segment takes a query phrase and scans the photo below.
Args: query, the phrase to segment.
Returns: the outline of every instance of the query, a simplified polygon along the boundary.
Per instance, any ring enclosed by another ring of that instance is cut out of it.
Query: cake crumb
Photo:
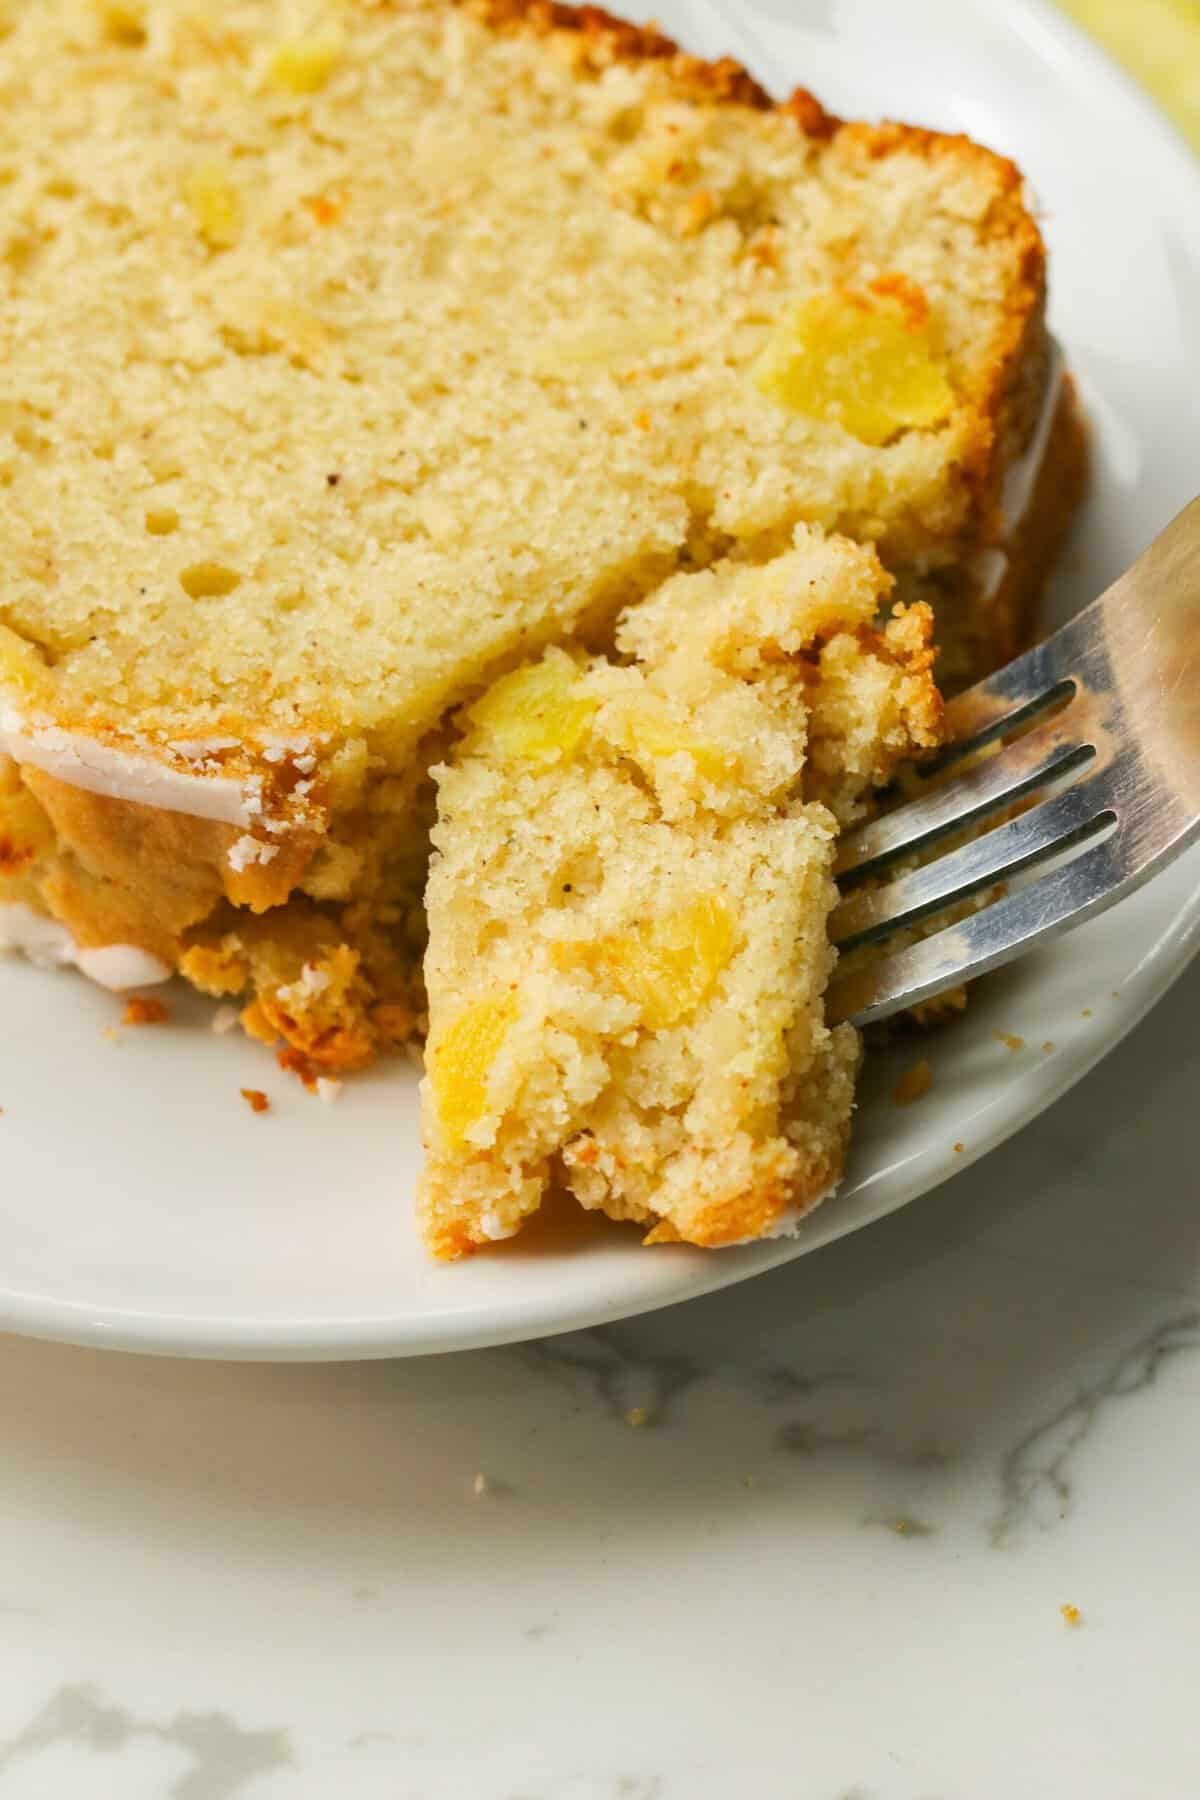
[[[157,999],[138,996],[132,996],[127,1000],[121,1023],[126,1026],[146,1026],[164,1023],[169,1017],[168,1010],[164,1003]]]
[[[1018,1035],[994,1031],[993,1035],[996,1040],[1004,1045],[1011,1051],[1016,1052],[1025,1048],[1025,1039]]]
[[[243,1088],[239,1091],[254,1113],[266,1113],[270,1107],[269,1097],[261,1090]]]
[[[1053,1052],[1056,1047],[1054,1041],[1048,1040],[1042,1044],[1042,1051],[1048,1054]]]
[[[1064,1603],[1060,1608],[1060,1613],[1065,1624],[1070,1627],[1076,1627],[1080,1625],[1082,1616],[1079,1607],[1069,1603]]]
[[[900,1106],[911,1104],[925,1095],[932,1085],[932,1068],[928,1059],[922,1059],[910,1068],[900,1079],[893,1090],[892,1097],[893,1104]]]
[[[1092,1017],[1092,1009],[1087,1007],[1082,1009],[1081,1016],[1085,1019]]]
[[[966,1145],[960,1141],[953,1144],[953,1149],[956,1154],[960,1154],[965,1153]]]
[[[285,1073],[294,1074],[302,1083],[306,1090],[312,1093],[317,1092],[317,1076],[316,1067],[304,1053],[295,1047],[289,1046],[277,1051],[276,1059],[279,1066]]]
[[[650,1423],[651,1415],[646,1407],[636,1406],[628,1409],[624,1414],[624,1423],[631,1428],[635,1429],[644,1427]]]
[[[343,1084],[340,1080],[322,1076],[318,1076],[315,1081],[315,1091],[320,1100],[325,1104],[333,1104],[338,1098],[342,1090]]]
[[[239,1017],[238,1010],[231,1005],[224,1004],[217,1007],[210,1022],[210,1029],[217,1035],[226,1035],[237,1027]]]
[[[922,1521],[907,1515],[901,1515],[889,1521],[889,1527],[895,1535],[907,1537],[923,1537],[933,1535],[933,1528]]]
[[[476,1498],[486,1497],[491,1491],[491,1486],[485,1473],[479,1471],[473,1476],[472,1491]]]

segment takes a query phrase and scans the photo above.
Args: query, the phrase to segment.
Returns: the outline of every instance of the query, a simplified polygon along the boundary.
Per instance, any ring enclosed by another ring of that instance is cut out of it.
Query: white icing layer
[[[96,983],[118,993],[130,988],[158,984],[169,979],[174,971],[164,961],[137,947],[117,944],[90,949],[80,947],[64,924],[40,914],[22,903],[0,904],[0,951],[18,951],[43,967],[75,967]]]
[[[72,786],[101,795],[199,818],[246,826],[262,808],[259,778],[244,783],[226,775],[181,771],[150,756],[138,756],[71,733],[57,726],[39,726],[27,723],[11,705],[0,704],[0,749],[15,761],[31,765]]]
[[[134,946],[115,944],[91,949],[78,948],[75,954],[75,962],[80,971],[91,980],[110,990],[120,992],[136,987],[156,985],[169,980],[173,972],[170,966],[154,955]]]

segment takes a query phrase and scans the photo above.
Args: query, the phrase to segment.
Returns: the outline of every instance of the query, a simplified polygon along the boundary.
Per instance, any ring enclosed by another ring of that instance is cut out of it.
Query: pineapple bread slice
[[[769,564],[804,521],[875,543],[906,597],[930,593],[968,666],[994,659],[1046,568],[1073,489],[1036,482],[1021,526],[1006,498],[1040,414],[1069,430],[1046,355],[1043,249],[1013,165],[958,137],[834,121],[807,94],[775,107],[732,63],[704,64],[600,13],[512,0],[229,0],[7,0],[0,25],[0,546],[0,750],[14,762],[0,804],[28,849],[11,881],[0,865],[0,942],[36,939],[51,916],[65,941],[115,978],[179,970],[208,992],[244,995],[247,1026],[333,1067],[355,1066],[419,1027],[421,908],[436,737],[446,712],[547,643],[608,644],[616,614],[685,571]]]
[[[617,661],[554,649],[503,677],[461,715],[462,739],[436,772],[438,811],[427,900],[430,1027],[422,1101],[428,1163],[419,1203],[425,1238],[437,1255],[452,1258],[514,1233],[558,1182],[585,1206],[650,1227],[648,1241],[724,1245],[786,1229],[837,1183],[848,1133],[860,1044],[852,1027],[826,1028],[821,1001],[834,958],[827,934],[836,832],[900,761],[938,742],[941,708],[930,674],[928,609],[899,609],[884,626],[875,617],[891,583],[871,551],[800,527],[795,547],[768,565],[681,575],[620,620]]]

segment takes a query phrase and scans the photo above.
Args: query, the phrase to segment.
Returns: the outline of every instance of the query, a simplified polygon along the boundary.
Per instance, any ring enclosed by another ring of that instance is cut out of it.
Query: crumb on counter
[[[1025,1049],[1025,1039],[1019,1035],[1000,1032],[994,1032],[993,1037],[1011,1051],[1016,1052]]]
[[[646,1407],[636,1406],[628,1409],[623,1415],[625,1425],[635,1429],[645,1427],[651,1422],[651,1415]]]
[[[1053,1053],[1056,1047],[1053,1040],[1048,1040],[1042,1043],[1042,1051],[1048,1054]]]
[[[266,1113],[270,1107],[270,1102],[268,1097],[262,1090],[243,1088],[239,1091],[254,1113]]]
[[[479,1471],[474,1475],[472,1483],[472,1492],[476,1498],[485,1498],[491,1491],[491,1485],[485,1473]]]
[[[931,1064],[926,1058],[915,1063],[900,1079],[892,1091],[892,1103],[898,1106],[911,1104],[924,1096],[931,1088],[933,1076]]]
[[[1089,1007],[1082,1008],[1081,1017],[1085,1019],[1092,1017],[1092,1009]]]
[[[909,1515],[900,1515],[888,1522],[889,1528],[894,1534],[904,1537],[925,1537],[933,1535],[934,1528]]]
[[[166,1006],[161,1000],[134,995],[127,1000],[121,1022],[126,1026],[145,1026],[161,1024],[167,1021],[169,1014]]]
[[[1065,1603],[1060,1606],[1060,1613],[1065,1624],[1069,1627],[1079,1627],[1082,1617],[1079,1607],[1069,1603]]]

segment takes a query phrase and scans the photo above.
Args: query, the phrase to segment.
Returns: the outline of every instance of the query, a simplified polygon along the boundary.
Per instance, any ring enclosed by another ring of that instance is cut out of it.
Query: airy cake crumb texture
[[[956,555],[1016,344],[1040,298],[1040,247],[1011,165],[958,139],[853,128],[807,136],[794,112],[715,97],[672,56],[619,59],[602,31],[489,27],[486,7],[417,0],[308,9],[244,0],[215,9],[192,0],[29,0],[10,8],[0,64],[5,358],[0,366],[0,499],[7,524],[3,624],[34,652],[43,705],[61,719],[190,734],[303,729],[365,739],[372,754],[403,761],[449,703],[498,665],[648,591],[680,564],[782,547],[801,518],[880,542],[889,557],[932,567]],[[875,307],[918,301],[949,396],[933,424],[865,443],[832,417],[792,410],[754,378],[760,357],[806,295],[862,295]]]
[[[461,717],[463,738],[436,776],[440,800],[428,897],[430,1032],[423,1100],[428,1160],[421,1201],[425,1237],[437,1255],[452,1257],[515,1232],[557,1181],[587,1207],[650,1226],[649,1240],[721,1245],[771,1232],[810,1208],[839,1178],[860,1046],[851,1027],[826,1028],[821,1001],[833,961],[827,930],[838,816],[853,816],[865,789],[936,738],[941,714],[929,674],[928,610],[901,611],[882,629],[872,622],[891,584],[872,552],[800,527],[795,548],[765,569],[686,576],[622,617],[616,640],[628,663],[549,650],[541,661],[507,676]],[[840,735],[852,752],[830,759],[836,778],[805,752],[815,727],[825,753]]]
[[[786,562],[802,524],[876,544],[903,597],[936,596],[940,633],[986,659],[997,641],[972,610],[971,552],[1002,537],[1002,474],[1029,436],[1045,380],[1043,249],[1013,165],[958,136],[837,122],[804,92],[776,107],[734,63],[699,63],[651,32],[539,0],[2,0],[0,8],[0,454],[0,698],[32,725],[75,732],[174,769],[257,784],[267,812],[240,826],[83,791],[52,770],[0,767],[0,898],[54,914],[82,945],[129,944],[155,955],[209,993],[238,999],[246,1028],[329,1069],[352,1069],[421,1031],[422,891],[443,719],[503,673],[554,644],[611,653],[617,615],[650,600],[637,629],[670,638],[672,610],[702,574],[715,594]],[[847,637],[808,697],[805,793],[850,818],[925,684],[917,607],[886,628],[914,691],[905,699]],[[1051,538],[1014,571],[1005,603],[1015,619],[1053,547]],[[622,649],[661,666],[661,643]]]

